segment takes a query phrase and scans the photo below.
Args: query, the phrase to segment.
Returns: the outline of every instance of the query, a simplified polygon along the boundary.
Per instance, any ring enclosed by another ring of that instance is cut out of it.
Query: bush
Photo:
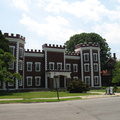
[[[117,85],[114,85],[113,88],[114,88],[114,92],[116,92],[118,89]]]
[[[67,89],[70,93],[81,93],[89,91],[90,89],[89,85],[85,83],[81,80],[73,80],[72,82],[68,84]]]

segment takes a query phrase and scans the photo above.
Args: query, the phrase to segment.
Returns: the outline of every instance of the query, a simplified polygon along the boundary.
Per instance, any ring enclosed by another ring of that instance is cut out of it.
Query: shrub
[[[81,80],[73,80],[72,82],[68,84],[67,89],[70,93],[81,93],[89,91],[90,89],[89,85],[85,83]]]

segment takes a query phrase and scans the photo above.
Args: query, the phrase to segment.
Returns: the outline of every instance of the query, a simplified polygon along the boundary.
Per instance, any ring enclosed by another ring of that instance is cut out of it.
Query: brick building
[[[9,41],[11,53],[15,56],[16,60],[16,62],[12,61],[8,69],[12,72],[20,73],[23,77],[21,80],[17,80],[16,79],[14,83],[5,83],[1,82],[0,85],[0,89],[3,90],[9,89],[13,90],[32,89],[52,89],[57,87],[62,89],[66,88],[67,85],[71,80],[76,79],[81,79],[92,87],[97,88],[101,87],[101,83],[100,54],[100,49],[99,44],[93,43],[82,43],[76,46],[75,51],[75,53],[71,53],[67,52],[65,46],[60,45],[60,46],[56,45],[46,44],[42,45],[42,51],[38,50],[28,50],[30,49],[25,50],[25,37],[23,37],[18,34],[14,35],[14,34],[9,35],[8,33],[4,33],[4,35]]]

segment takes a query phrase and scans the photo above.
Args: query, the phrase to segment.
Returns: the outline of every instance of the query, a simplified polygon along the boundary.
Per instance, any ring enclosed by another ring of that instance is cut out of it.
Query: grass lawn
[[[40,98],[52,98],[57,96],[56,93],[57,92],[44,91],[46,92],[40,91],[42,92],[30,92],[16,93],[0,93],[0,99],[8,99],[21,98],[25,99]],[[99,95],[96,93],[75,93],[63,92],[59,92],[59,97],[75,96],[79,96],[92,95]]]

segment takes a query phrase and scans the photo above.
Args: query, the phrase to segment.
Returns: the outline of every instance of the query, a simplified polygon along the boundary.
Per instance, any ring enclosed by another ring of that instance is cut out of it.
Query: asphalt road
[[[108,98],[104,98],[83,100],[78,100],[62,102],[46,103],[40,103],[22,104],[0,104],[0,120],[120,120],[120,97],[112,97]]]

